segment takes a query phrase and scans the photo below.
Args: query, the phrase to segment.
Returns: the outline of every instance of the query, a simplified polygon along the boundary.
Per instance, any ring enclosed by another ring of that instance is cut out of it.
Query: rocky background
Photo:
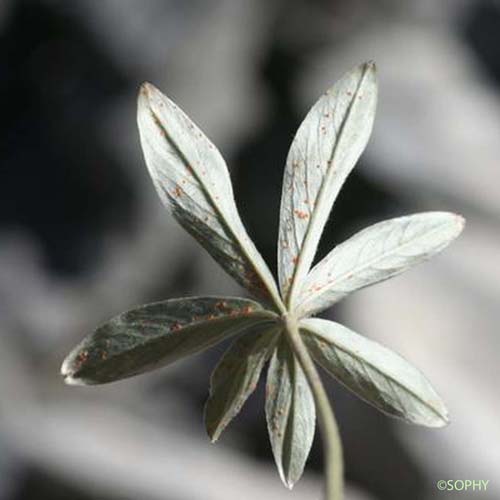
[[[379,67],[380,97],[374,133],[365,154],[335,206],[336,220],[326,228],[320,255],[367,223],[406,213],[441,209],[461,212],[469,221],[464,235],[439,258],[397,279],[351,296],[328,313],[354,329],[395,349],[424,371],[449,405],[452,424],[444,430],[419,429],[385,418],[325,377],[339,419],[345,447],[349,500],[427,500],[443,498],[499,499],[500,432],[498,391],[500,336],[500,2],[495,0],[369,0],[0,0],[0,500],[213,500],[252,499],[295,500],[321,498],[321,443],[317,437],[305,476],[291,494],[282,486],[275,470],[266,434],[261,386],[216,446],[209,445],[201,421],[210,373],[224,346],[158,372],[102,387],[65,387],[58,373],[61,361],[72,346],[100,322],[136,304],[182,295],[242,293],[162,208],[149,179],[140,150],[135,121],[136,92],[141,81],[152,81],[182,106],[221,149],[229,163],[241,216],[273,270],[282,172],[287,149],[301,118],[317,96],[346,70],[364,60],[375,59]],[[487,493],[439,493],[435,484],[438,479],[490,479]]]

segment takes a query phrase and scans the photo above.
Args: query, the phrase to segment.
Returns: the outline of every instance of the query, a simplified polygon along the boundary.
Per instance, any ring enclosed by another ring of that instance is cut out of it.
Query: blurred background
[[[265,257],[275,271],[279,199],[285,156],[297,125],[320,93],[352,66],[372,58],[379,64],[380,96],[374,133],[367,149],[335,205],[335,223],[327,225],[319,256],[364,225],[389,217],[425,210],[449,210],[462,213],[469,221],[464,235],[438,258],[401,277],[349,297],[327,313],[358,332],[386,344],[410,360],[428,376],[449,406],[452,424],[444,430],[417,429],[386,418],[325,377],[344,439],[349,500],[420,500],[450,498],[500,499],[499,353],[500,287],[500,1],[283,0],[0,0],[0,500],[139,500],[320,499],[322,483],[322,455],[317,435],[305,476],[290,494],[282,485],[275,470],[265,425],[261,385],[215,447],[204,434],[202,414],[210,374],[225,345],[165,369],[104,387],[65,387],[58,371],[66,353],[100,322],[136,304],[184,295],[243,293],[173,221],[160,204],[144,166],[135,123],[136,92],[141,81],[150,80],[176,101],[220,148],[229,163],[241,216]],[[487,493],[439,493],[435,484],[438,479],[490,479]]]

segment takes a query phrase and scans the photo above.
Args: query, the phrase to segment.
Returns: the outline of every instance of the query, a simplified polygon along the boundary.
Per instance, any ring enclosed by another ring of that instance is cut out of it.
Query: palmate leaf
[[[266,389],[266,416],[269,435],[276,464],[282,481],[288,488],[292,488],[295,483],[301,477],[313,441],[315,430],[315,406],[314,399],[302,368],[283,337],[275,350],[271,359],[268,373]]]
[[[367,62],[348,73],[322,96],[309,112],[299,128],[291,146],[287,159],[282,190],[278,250],[278,266],[280,287],[288,305],[293,305],[297,290],[308,272],[315,255],[318,243],[334,202],[346,178],[351,171],[365,147],[372,129],[377,96],[375,65]]]
[[[313,359],[361,398],[387,414],[420,425],[439,427],[447,423],[446,407],[424,376],[400,356],[336,323],[306,317],[335,303],[348,293],[396,275],[443,249],[463,228],[463,218],[441,211],[388,220],[360,232],[334,249],[309,273],[324,226],[340,189],[365,148],[372,128],[377,97],[375,64],[367,62],[349,72],[316,102],[297,131],[287,158],[282,191],[278,248],[279,288],[244,227],[237,211],[228,170],[220,152],[183,112],[151,84],[142,85],[138,102],[138,125],[145,161],[161,200],[179,222],[233,278],[261,300],[262,304],[241,298],[203,297],[169,300],[139,307],[113,318],[84,339],[66,358],[61,370],[68,384],[102,384],[146,372],[203,350],[228,337],[242,334],[228,349],[212,374],[210,393],[204,413],[208,435],[214,442],[239,411],[255,388],[267,359],[271,358],[267,375],[265,412],[272,449],[281,479],[290,489],[301,476],[314,438],[317,409],[325,441],[326,495],[331,500],[341,500],[343,484],[342,448],[335,419]]]
[[[68,356],[64,362],[61,371],[67,383],[88,385],[107,383],[149,371],[205,349],[228,337],[242,332],[258,324],[265,324],[273,321],[274,315],[261,307],[258,303],[246,299],[218,297],[195,297],[163,301],[142,306],[123,313],[100,326],[95,332],[87,336]]]
[[[272,325],[258,325],[244,335],[234,341],[230,347],[225,353],[215,369],[211,377],[210,395],[205,408],[205,423],[208,434],[213,443],[219,438],[222,432],[230,422],[239,412],[250,395],[254,391],[265,363],[273,351],[281,326]]]
[[[270,271],[246,231],[241,221],[235,204],[231,182],[226,165],[219,151],[189,118],[178,107],[151,84],[144,84],[141,88],[138,103],[138,124],[144,157],[154,184],[162,201],[182,226],[197,239],[212,256],[232,277],[253,294],[273,302],[281,303],[275,282]]]
[[[329,307],[351,292],[395,276],[412,267],[426,260],[442,250],[461,233],[464,225],[464,219],[456,214],[441,212],[429,212],[388,220],[371,226],[359,232],[343,243],[334,248],[326,257],[313,268],[302,286],[298,308],[300,315],[306,316]]]
[[[400,418],[408,422],[430,427],[442,427],[448,423],[446,407],[427,379],[418,370],[397,354],[377,343],[361,336],[335,322],[314,318],[301,320],[300,325],[306,344],[316,361],[327,371],[358,396],[388,415]]]

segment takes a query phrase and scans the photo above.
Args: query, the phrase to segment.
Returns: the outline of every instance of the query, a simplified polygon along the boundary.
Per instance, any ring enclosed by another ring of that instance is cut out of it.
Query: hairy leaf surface
[[[442,427],[448,423],[446,407],[425,376],[400,356],[379,344],[363,337],[335,322],[315,318],[302,320],[300,325],[307,345],[316,361],[327,371],[358,396],[388,415],[403,419],[408,422],[430,427]]]
[[[281,479],[288,488],[292,488],[294,484],[301,476],[313,441],[315,429],[315,406],[314,399],[304,373],[298,362],[283,338],[275,350],[271,359],[268,373],[266,389],[266,419],[273,452]]]
[[[191,298],[176,299],[144,305],[121,314],[100,326],[95,332],[87,336],[68,356],[64,362],[61,371],[68,384],[100,384],[114,381],[149,371],[205,349],[228,337],[244,331],[258,324],[272,321],[272,313],[267,312],[257,303],[246,299],[217,297],[195,297]]]
[[[299,128],[289,151],[283,180],[278,248],[278,264],[280,287],[283,295],[292,303],[296,292],[310,268],[324,227],[334,202],[346,178],[351,171],[365,147],[372,129],[377,95],[375,67],[373,63],[366,63],[349,72],[323,95],[311,109]]]
[[[230,177],[225,163],[219,151],[188,117],[185,113],[151,84],[144,84],[141,89],[138,104],[138,124],[145,160],[154,184],[162,201],[182,226],[197,239],[219,264],[237,281],[255,295],[278,302],[280,301],[274,280],[266,264],[248,235],[241,221],[235,204]]]
[[[272,353],[281,327],[274,325],[258,325],[234,341],[222,358],[215,369],[211,377],[210,395],[205,408],[205,423],[209,437],[214,442],[219,438],[222,432],[230,422],[240,411],[249,396],[255,390],[265,363]]]
[[[443,212],[429,212],[388,220],[371,226],[359,232],[343,243],[336,247],[320,262],[312,269],[305,282],[301,291],[299,310],[301,315],[309,315],[329,307],[351,292],[395,276],[431,257],[442,250],[461,233],[464,225],[463,218],[455,214]]]

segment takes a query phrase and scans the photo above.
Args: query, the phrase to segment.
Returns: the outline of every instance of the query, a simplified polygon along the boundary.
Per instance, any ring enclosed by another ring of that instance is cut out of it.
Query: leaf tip
[[[466,220],[465,217],[460,214],[455,214],[457,226],[458,228],[458,234],[460,234],[463,230],[466,224]]]
[[[143,82],[140,86],[137,98],[137,116],[139,124],[139,129],[141,129],[141,123],[144,119],[143,117],[148,111],[150,107],[151,94],[154,88],[153,85],[147,82]]]
[[[140,86],[138,96],[138,105],[139,111],[142,109],[151,111],[157,109],[157,107],[163,107],[166,101],[165,96],[161,93],[159,89],[152,84],[148,82],[143,82]]]
[[[448,217],[449,217],[448,221],[449,233],[449,242],[450,242],[457,238],[461,234],[465,227],[466,223],[466,219],[462,215],[454,213],[447,212]]]
[[[207,425],[206,428],[207,433],[210,440],[211,444],[214,444],[219,440],[221,433],[222,430],[217,427],[214,428],[214,427]]]
[[[440,413],[439,418],[435,420],[431,426],[431,427],[438,428],[443,428],[449,425],[450,424],[450,420],[447,408],[443,406],[442,410]]]
[[[358,68],[362,78],[366,79],[366,84],[370,87],[375,87],[375,92],[376,90],[378,77],[377,72],[377,67],[375,61],[370,60],[361,64]]]
[[[140,86],[139,93],[140,96],[145,96],[143,97],[149,98],[150,94],[152,94],[157,89],[151,83],[147,82],[143,82]]]
[[[426,427],[431,428],[438,429],[446,427],[450,424],[450,419],[446,416],[441,416],[440,418],[436,418],[436,419],[429,422],[425,422],[423,425]]]
[[[64,378],[71,375],[72,370],[71,365],[72,367],[72,356],[68,355],[64,360],[61,366],[60,373]]]
[[[73,386],[84,386],[89,385],[83,380],[69,375],[64,377],[64,381],[66,385]]]
[[[364,66],[367,71],[371,71],[375,72],[377,71],[377,67],[375,61],[373,60],[368,60],[368,61],[364,63]]]
[[[204,413],[205,426],[206,432],[211,443],[211,444],[215,444],[218,440],[221,434],[223,429],[219,425],[215,424],[213,420],[210,415],[211,409],[211,396],[210,396],[205,406]]]
[[[435,400],[433,405],[434,411],[434,415],[430,418],[423,419],[422,421],[416,422],[419,424],[429,428],[433,428],[437,429],[447,427],[450,423],[448,410],[444,403],[441,399]]]
[[[61,366],[60,373],[64,380],[67,385],[83,385],[78,378],[74,378],[72,358],[72,356],[70,355],[66,357]]]
[[[63,378],[66,385],[75,386],[91,385],[93,382],[81,377],[81,372],[80,370],[82,366],[88,359],[89,354],[87,350],[77,348],[68,355],[64,360],[61,366],[60,373]]]
[[[292,490],[295,484],[295,481],[286,474],[284,470],[282,465],[276,462],[276,464],[280,478],[283,484],[288,490]]]
[[[72,356],[70,355],[64,360],[60,371],[61,375],[64,379],[65,385],[76,386],[80,386],[87,385],[85,381],[77,377],[75,372],[73,368]]]

